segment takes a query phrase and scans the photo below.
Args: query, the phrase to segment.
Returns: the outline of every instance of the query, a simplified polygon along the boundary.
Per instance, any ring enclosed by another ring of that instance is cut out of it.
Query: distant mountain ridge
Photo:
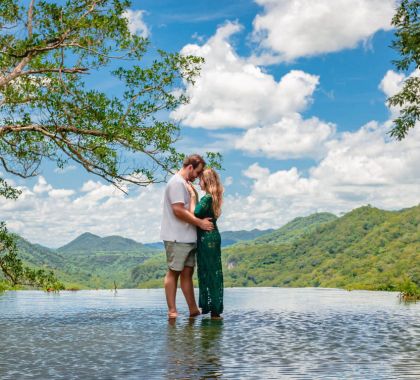
[[[104,252],[117,252],[115,251],[123,252],[150,249],[147,246],[132,239],[122,237],[117,235],[102,237],[87,232],[79,236],[67,244],[55,250],[60,253],[83,252],[101,251]]]
[[[274,231],[274,229],[261,230],[259,229],[254,229],[252,230],[226,231],[221,232],[221,241],[222,247],[226,247],[237,243],[241,241],[247,241],[255,239],[261,236],[265,236],[270,233]]]
[[[274,229],[261,230],[257,229],[251,230],[226,231],[220,232],[221,238],[221,246],[226,247],[238,243],[238,242],[252,240],[260,236],[264,236],[274,231]],[[153,243],[145,243],[144,245],[151,248],[160,249],[164,249],[163,242],[155,242]]]
[[[420,206],[398,211],[386,211],[368,206],[360,207],[340,217],[327,213],[319,213],[297,218],[277,230],[222,232],[235,243],[224,248],[222,254],[225,286],[314,286],[393,290],[404,280],[420,285]],[[85,288],[110,288],[116,280],[118,287],[160,287],[167,269],[164,251],[160,248],[118,236],[101,237],[86,232],[57,250],[33,244],[22,238],[18,239],[20,257],[32,267],[52,268],[60,279],[67,285]],[[257,236],[251,240],[244,240],[252,235]]]
[[[326,213],[320,213],[301,218],[297,218],[273,232],[249,241],[239,242],[224,249],[222,253],[223,272],[225,286],[243,287],[241,286],[331,287],[378,290],[398,290],[402,284],[410,283],[420,288],[420,205],[399,211],[384,211],[367,205],[353,210],[341,217]],[[165,270],[162,257],[154,256],[132,270],[132,280],[139,287],[160,287]]]
[[[317,213],[304,217],[298,217],[289,222],[285,225],[278,229],[270,233],[264,234],[261,236],[256,238],[254,242],[256,244],[265,244],[263,243],[277,244],[286,243],[296,239],[306,233],[313,230],[318,226],[323,223],[329,222],[337,219],[338,217],[331,213],[323,212],[325,213]]]

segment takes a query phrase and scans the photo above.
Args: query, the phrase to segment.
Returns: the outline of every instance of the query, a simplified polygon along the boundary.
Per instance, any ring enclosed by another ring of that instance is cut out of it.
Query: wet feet
[[[168,312],[168,319],[176,319],[178,317],[178,313],[176,312]]]
[[[196,310],[192,312],[190,312],[189,318],[194,318],[200,315],[201,313],[199,309]]]

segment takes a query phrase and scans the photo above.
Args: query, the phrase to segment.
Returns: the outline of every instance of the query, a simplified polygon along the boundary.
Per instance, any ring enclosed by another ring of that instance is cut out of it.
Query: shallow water
[[[190,321],[180,291],[178,297],[180,316],[173,324],[167,321],[163,290],[120,290],[115,294],[109,291],[62,292],[58,295],[32,291],[8,292],[0,295],[0,379],[191,379],[208,378],[239,379],[420,379],[420,304],[400,304],[396,293],[383,292],[347,291],[331,289],[243,288],[225,290],[225,312],[223,321],[214,321],[205,316]]]

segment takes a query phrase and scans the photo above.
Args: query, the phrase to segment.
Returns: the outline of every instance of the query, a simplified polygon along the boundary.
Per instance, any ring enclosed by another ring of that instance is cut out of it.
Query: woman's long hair
[[[208,168],[203,171],[202,175],[202,179],[204,183],[206,192],[212,196],[212,204],[213,212],[216,218],[217,218],[221,215],[221,211],[223,199],[223,194],[224,190],[220,180],[220,178],[216,171],[210,168]]]

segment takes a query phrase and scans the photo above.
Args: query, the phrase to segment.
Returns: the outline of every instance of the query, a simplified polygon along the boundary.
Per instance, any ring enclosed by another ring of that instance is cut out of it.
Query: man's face
[[[200,176],[204,169],[202,164],[200,164],[196,167],[198,168],[193,169],[192,165],[191,164],[191,169],[189,172],[189,180],[190,182],[194,182],[196,178],[197,178]]]

